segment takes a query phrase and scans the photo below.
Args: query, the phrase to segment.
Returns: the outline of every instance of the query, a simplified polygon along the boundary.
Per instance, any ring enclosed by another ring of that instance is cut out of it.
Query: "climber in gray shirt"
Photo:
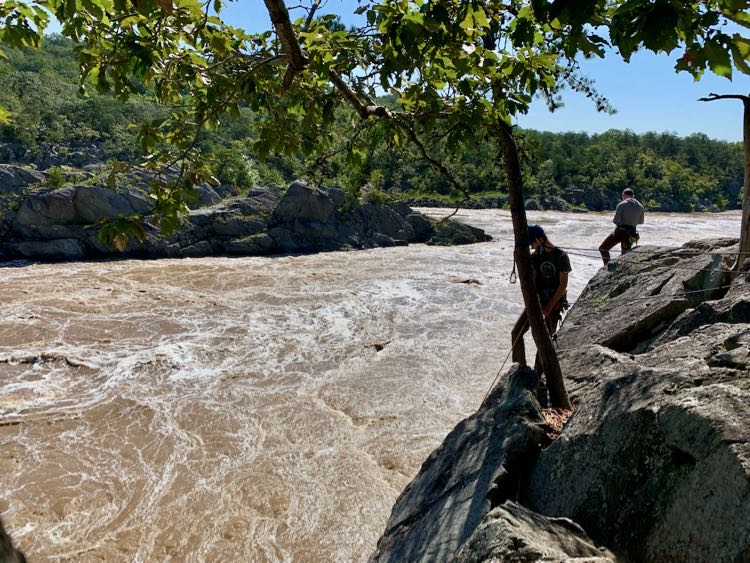
[[[603,241],[599,248],[605,266],[610,262],[610,255],[609,250],[618,243],[621,245],[622,254],[627,253],[638,240],[639,236],[636,229],[637,225],[644,223],[644,207],[635,197],[634,191],[630,188],[626,188],[622,193],[622,201],[617,205],[613,222],[616,226],[615,230]]]

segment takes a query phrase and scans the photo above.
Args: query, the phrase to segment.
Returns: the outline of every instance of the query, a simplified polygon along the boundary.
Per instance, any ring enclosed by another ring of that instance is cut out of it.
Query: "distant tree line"
[[[648,208],[673,211],[737,209],[743,178],[742,144],[713,140],[700,133],[683,138],[671,133],[639,133],[611,130],[601,134],[540,132],[529,130],[518,132],[528,197],[544,208],[565,208],[576,206],[594,209],[609,209],[620,190],[631,185]],[[140,156],[137,124],[149,119],[157,119],[167,111],[151,102],[147,88],[124,103],[106,95],[79,96],[77,64],[71,41],[60,36],[48,36],[41,50],[7,50],[8,60],[0,60],[0,105],[12,111],[11,123],[0,125],[0,161],[40,162],[53,146],[64,161],[66,151],[76,152],[67,163],[78,167],[80,155],[74,148],[95,147],[100,161],[133,161]],[[434,167],[423,161],[413,148],[394,148],[387,144],[350,138],[350,115],[341,110],[334,144],[357,150],[331,151],[314,159],[264,154],[259,140],[252,137],[253,113],[245,107],[237,115],[203,134],[200,143],[220,182],[233,185],[239,193],[257,183],[283,183],[301,177],[328,184],[337,184],[355,193],[362,190],[402,199],[458,202],[463,198]],[[435,150],[435,156],[448,167],[461,185],[477,199],[492,197],[502,203],[506,183],[503,170],[498,164],[498,147],[490,140],[476,144],[471,150]]]

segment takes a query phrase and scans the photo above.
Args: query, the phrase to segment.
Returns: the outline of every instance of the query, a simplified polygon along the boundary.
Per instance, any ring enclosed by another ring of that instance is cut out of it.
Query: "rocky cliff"
[[[39,186],[46,174],[11,165],[0,165],[0,260],[26,259],[41,260],[73,260],[110,257],[194,257],[214,255],[258,255],[326,251],[390,246],[421,242],[433,244],[464,244],[489,240],[484,231],[453,221],[436,222],[402,204],[382,204],[348,201],[343,190],[313,188],[300,181],[294,182],[285,190],[275,187],[258,187],[243,196],[224,197],[209,186],[199,186],[197,199],[182,228],[172,236],[166,237],[149,225],[151,202],[145,189],[147,178],[134,178],[136,184],[114,187],[92,183],[71,185],[55,189]],[[100,220],[127,217],[137,213],[145,217],[148,237],[141,243],[132,239],[122,253],[103,244],[97,236]]]
[[[537,377],[532,370],[512,367],[475,414],[458,425],[424,464],[419,473],[398,499],[372,561],[534,561],[593,560],[750,562],[750,259],[733,282],[723,270],[737,249],[736,240],[692,242],[679,249],[642,247],[602,269],[592,280],[569,313],[557,338],[562,368],[575,408],[558,437],[533,394]]]

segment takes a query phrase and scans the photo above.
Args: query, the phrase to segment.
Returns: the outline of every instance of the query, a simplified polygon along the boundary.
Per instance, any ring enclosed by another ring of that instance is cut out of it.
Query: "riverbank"
[[[154,201],[149,190],[148,176],[142,174],[137,185],[109,185],[103,178],[91,177],[89,183],[55,188],[39,186],[42,175],[17,167],[0,165],[0,176],[7,186],[0,201],[0,261],[27,259],[43,261],[64,261],[107,258],[179,258],[229,255],[238,256],[257,256],[399,246],[414,243],[457,245],[488,241],[489,237],[480,230],[453,220],[432,221],[404,204],[352,200],[340,189],[317,189],[299,180],[284,189],[276,186],[256,187],[243,196],[219,195],[211,186],[201,186],[202,197],[193,201],[193,208],[182,217],[182,225],[173,233],[164,233],[157,227],[159,219],[151,215]],[[137,227],[121,228],[128,237],[119,234],[111,240],[101,236],[107,223],[138,217]]]

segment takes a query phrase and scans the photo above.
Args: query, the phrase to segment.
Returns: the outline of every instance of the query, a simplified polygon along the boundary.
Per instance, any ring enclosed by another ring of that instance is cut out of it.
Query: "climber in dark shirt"
[[[529,244],[533,252],[531,256],[531,263],[536,288],[549,334],[554,335],[562,315],[563,309],[567,305],[566,294],[569,273],[571,269],[570,260],[565,252],[550,242],[541,226],[531,224],[528,228],[529,236]],[[529,330],[529,324],[525,308],[512,329],[512,359],[524,367],[526,364],[525,350],[523,335]],[[542,370],[537,353],[536,363],[538,371]]]

